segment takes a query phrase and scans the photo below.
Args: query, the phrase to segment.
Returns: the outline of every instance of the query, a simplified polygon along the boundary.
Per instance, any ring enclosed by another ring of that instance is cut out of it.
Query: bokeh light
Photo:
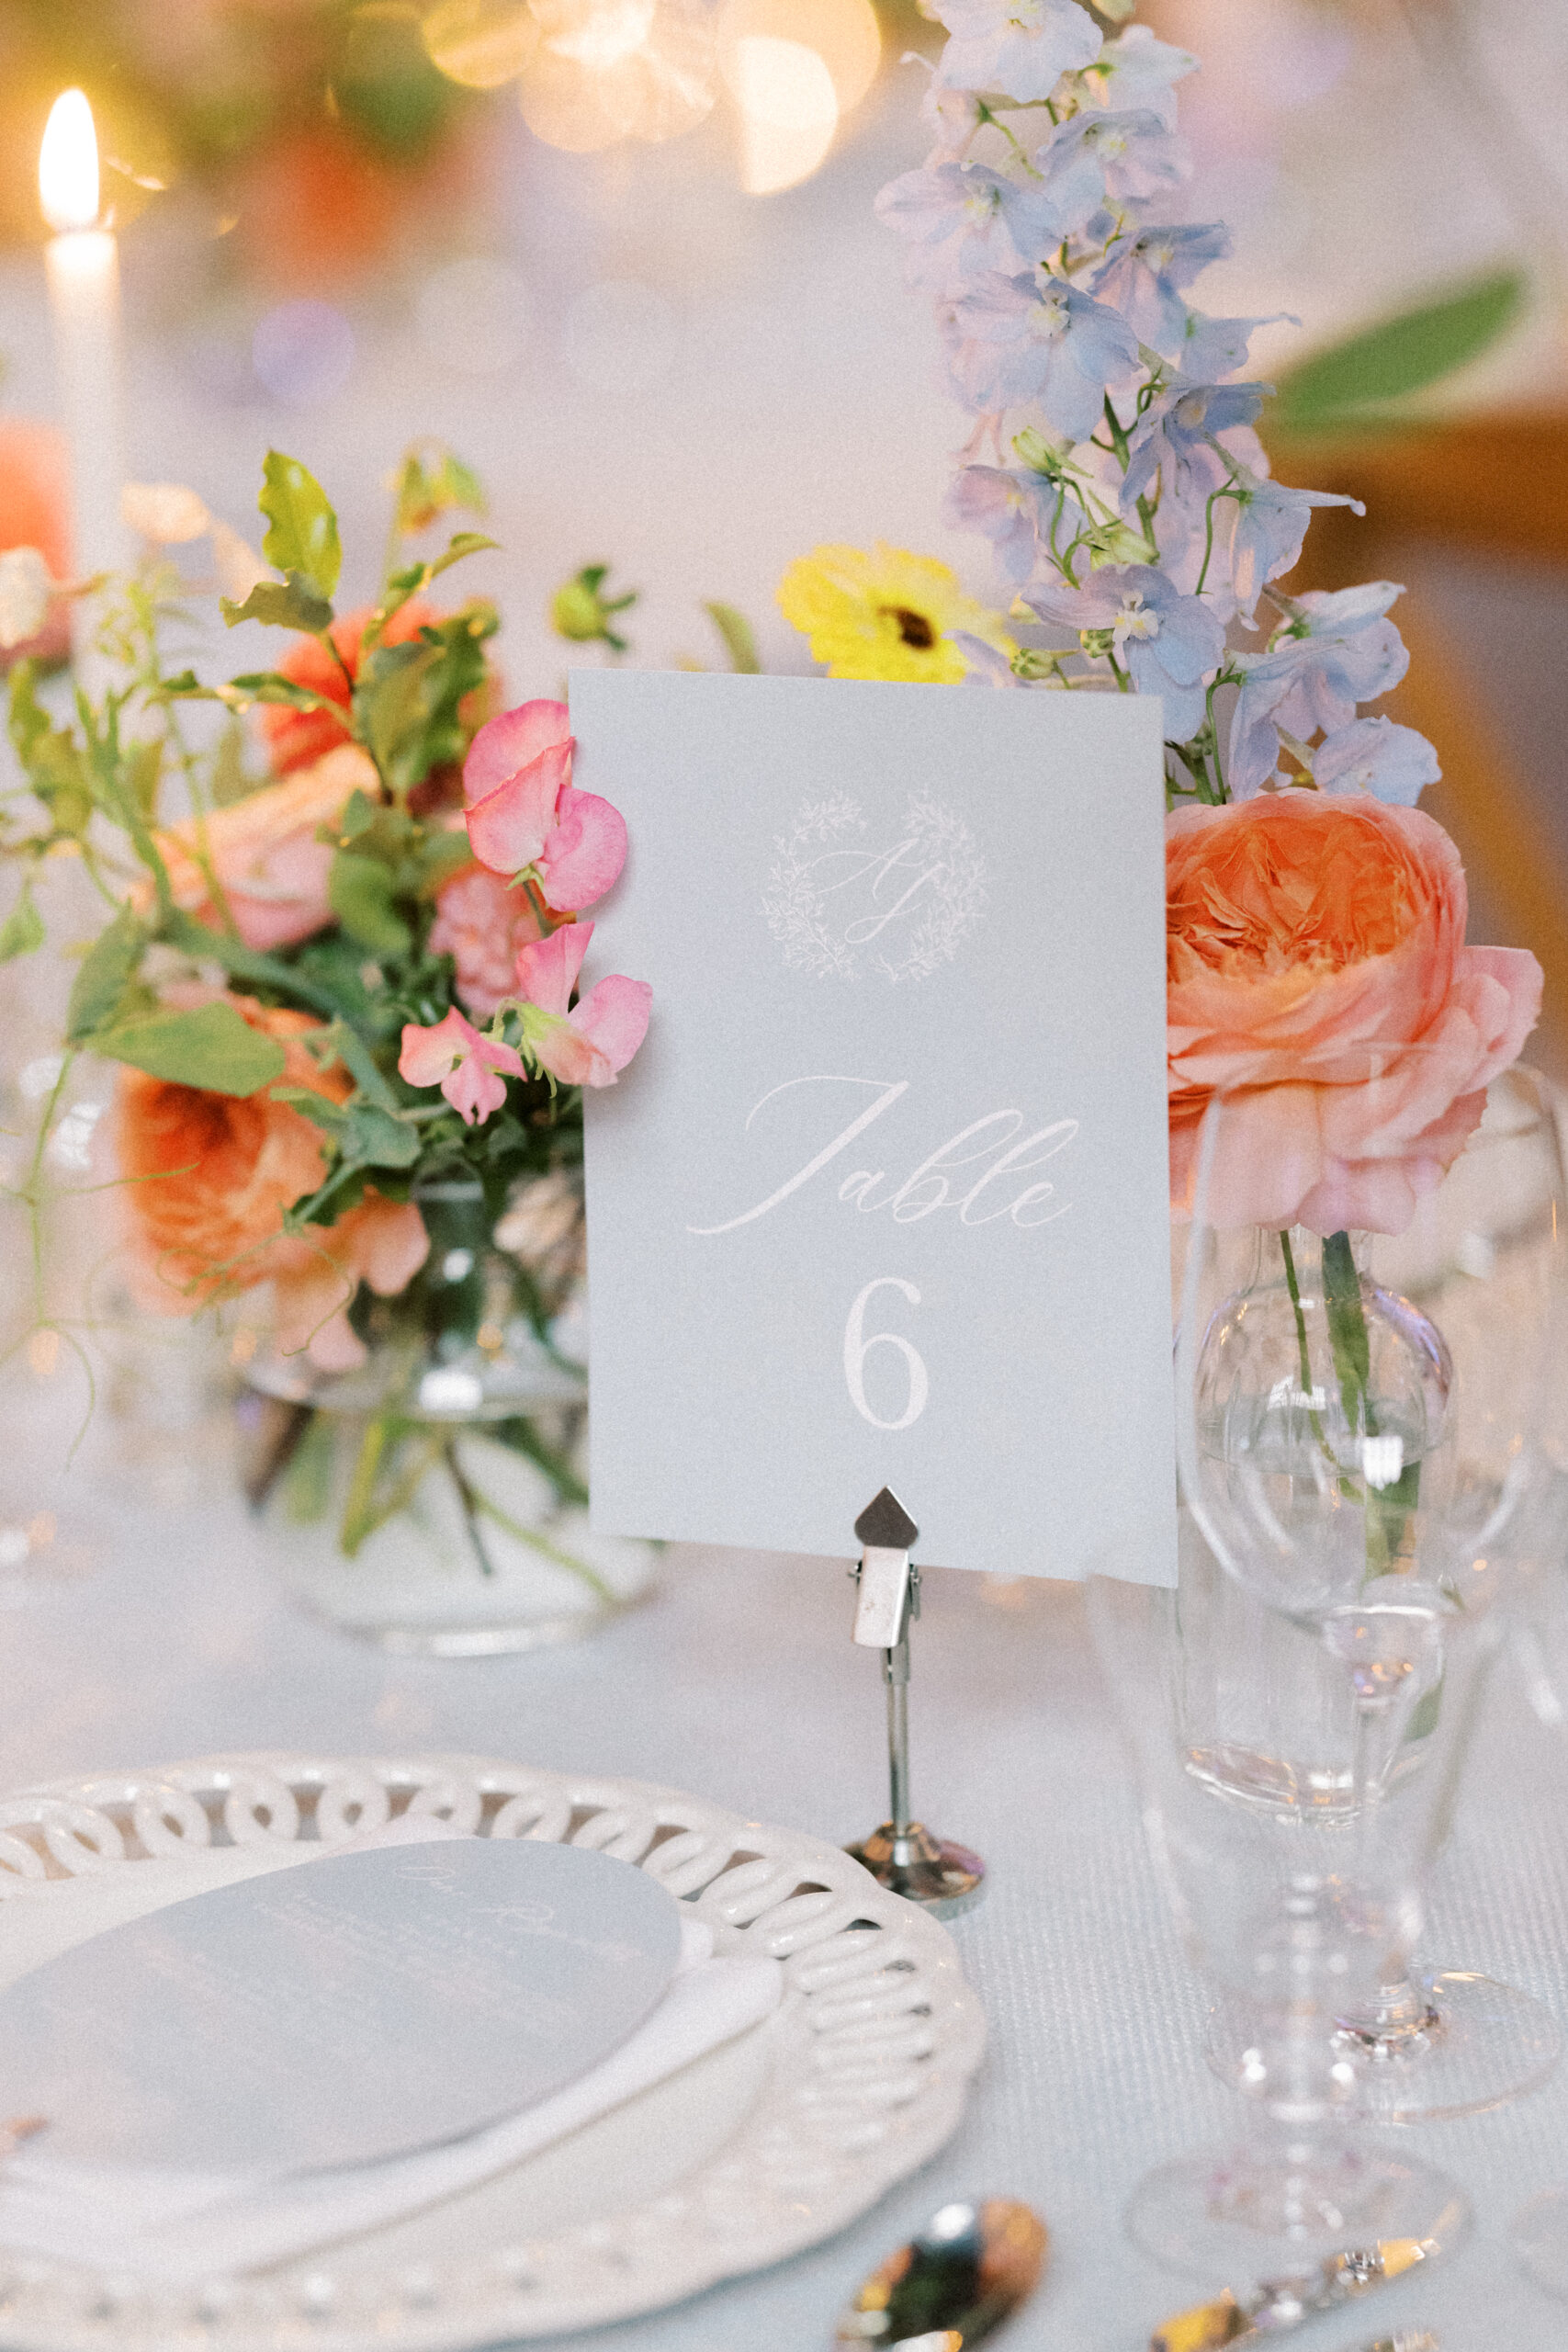
[[[553,145],[586,153],[625,138],[664,142],[694,129],[712,109],[717,90],[712,17],[705,0],[529,0],[542,34],[542,50],[521,83],[522,111],[531,129]]]
[[[542,29],[548,48],[558,55],[573,59],[591,73],[604,74],[622,64],[645,44],[652,29],[656,14],[656,0],[529,0],[533,12]]]
[[[468,375],[499,374],[517,365],[527,340],[527,290],[520,274],[506,265],[484,256],[458,260],[434,271],[422,285],[415,300],[416,329],[422,347],[432,362]]]
[[[728,77],[740,111],[740,174],[743,188],[750,194],[773,193],[801,182],[818,168],[830,149],[839,120],[839,102],[830,71],[818,51],[801,42],[768,35],[744,34],[731,45]]]
[[[877,73],[881,56],[881,34],[872,0],[726,0],[716,17],[716,43],[720,71],[743,107],[742,86],[755,71],[740,62],[739,44],[749,40],[761,39],[796,43],[818,53],[830,75],[840,116],[849,113],[865,96]]]
[[[257,379],[275,399],[291,407],[313,406],[330,400],[345,385],[353,368],[356,349],[353,330],[343,313],[323,301],[303,300],[283,303],[263,316],[254,329],[252,345],[253,364]]]
[[[51,111],[39,151],[39,179],[40,207],[50,226],[60,233],[90,228],[96,222],[99,209],[99,160],[92,111],[85,94],[74,87],[59,96]]]
[[[421,22],[424,47],[433,62],[447,78],[466,87],[487,90],[500,87],[523,74],[537,51],[541,36],[540,23],[525,0],[438,0],[438,5],[427,10]]]
[[[603,75],[592,71],[573,58],[560,55],[547,44],[519,85],[521,112],[530,130],[547,143],[568,153],[588,153],[614,144],[626,135],[619,117],[607,106]]]

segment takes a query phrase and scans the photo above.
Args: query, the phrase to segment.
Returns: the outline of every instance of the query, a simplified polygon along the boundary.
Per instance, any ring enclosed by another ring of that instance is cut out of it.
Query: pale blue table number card
[[[593,958],[653,984],[648,1044],[615,1087],[590,1096],[587,1114],[593,1522],[607,1532],[849,1556],[855,1517],[886,1483],[919,1522],[922,1561],[1009,1573],[1079,1576],[1112,1544],[1126,1574],[1174,1578],[1174,1510],[1166,1088],[1161,709],[1153,699],[601,670],[570,680],[577,782],[623,809],[633,844]]]

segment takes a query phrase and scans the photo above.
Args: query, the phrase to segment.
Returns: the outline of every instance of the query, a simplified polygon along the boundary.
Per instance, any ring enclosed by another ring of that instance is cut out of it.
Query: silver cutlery
[[[1385,2239],[1365,2248],[1351,2248],[1334,2255],[1304,2276],[1266,2282],[1241,2296],[1229,2290],[1162,2323],[1151,2335],[1149,2352],[1217,2352],[1217,2348],[1250,2345],[1295,2326],[1313,2315],[1336,2308],[1440,2255],[1444,2243],[1434,2237],[1424,2239]],[[1408,2345],[1392,2338],[1396,2352],[1419,2352],[1421,2336],[1411,2335]],[[1387,2339],[1382,2347],[1371,2347],[1369,2352],[1389,2352]]]
[[[1049,2243],[1045,2226],[1027,2204],[995,2198],[981,2202],[956,2200],[941,2208],[909,2243],[900,2247],[871,2274],[840,2320],[834,2341],[838,2346],[901,2346],[903,2352],[968,2352],[999,2327],[1032,2294],[1043,2272]]]

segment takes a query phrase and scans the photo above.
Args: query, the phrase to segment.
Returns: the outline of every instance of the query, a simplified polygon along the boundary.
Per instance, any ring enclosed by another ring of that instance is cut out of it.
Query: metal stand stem
[[[971,1907],[982,1890],[985,1864],[970,1850],[937,1838],[910,1815],[908,1747],[909,1623],[919,1614],[919,1574],[908,1556],[919,1530],[886,1487],[857,1520],[855,1531],[864,1548],[855,1575],[860,1592],[853,1639],[862,1645],[881,1647],[886,1689],[891,1817],[867,1838],[847,1849],[883,1886],[945,1917]]]

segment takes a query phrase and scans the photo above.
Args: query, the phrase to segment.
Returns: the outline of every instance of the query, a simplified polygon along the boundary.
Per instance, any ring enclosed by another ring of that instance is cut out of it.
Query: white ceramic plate
[[[54,1784],[0,1801],[0,1984],[98,1930],[255,1868],[298,1839],[337,1842],[406,1810],[443,1816],[463,1830],[589,1846],[641,1864],[714,1927],[720,1953],[763,1950],[785,1963],[785,2002],[767,2023],[522,2165],[426,2211],[272,2271],[189,2292],[0,2254],[0,2343],[10,2352],[161,2352],[180,2342],[231,2352],[440,2352],[583,2328],[637,2315],[798,2252],[847,2224],[938,2149],[955,2128],[984,2042],[983,2017],[942,1926],[880,1888],[839,1849],[645,1782],[578,1778],[462,1755],[386,1759],[269,1754],[230,1757]]]

